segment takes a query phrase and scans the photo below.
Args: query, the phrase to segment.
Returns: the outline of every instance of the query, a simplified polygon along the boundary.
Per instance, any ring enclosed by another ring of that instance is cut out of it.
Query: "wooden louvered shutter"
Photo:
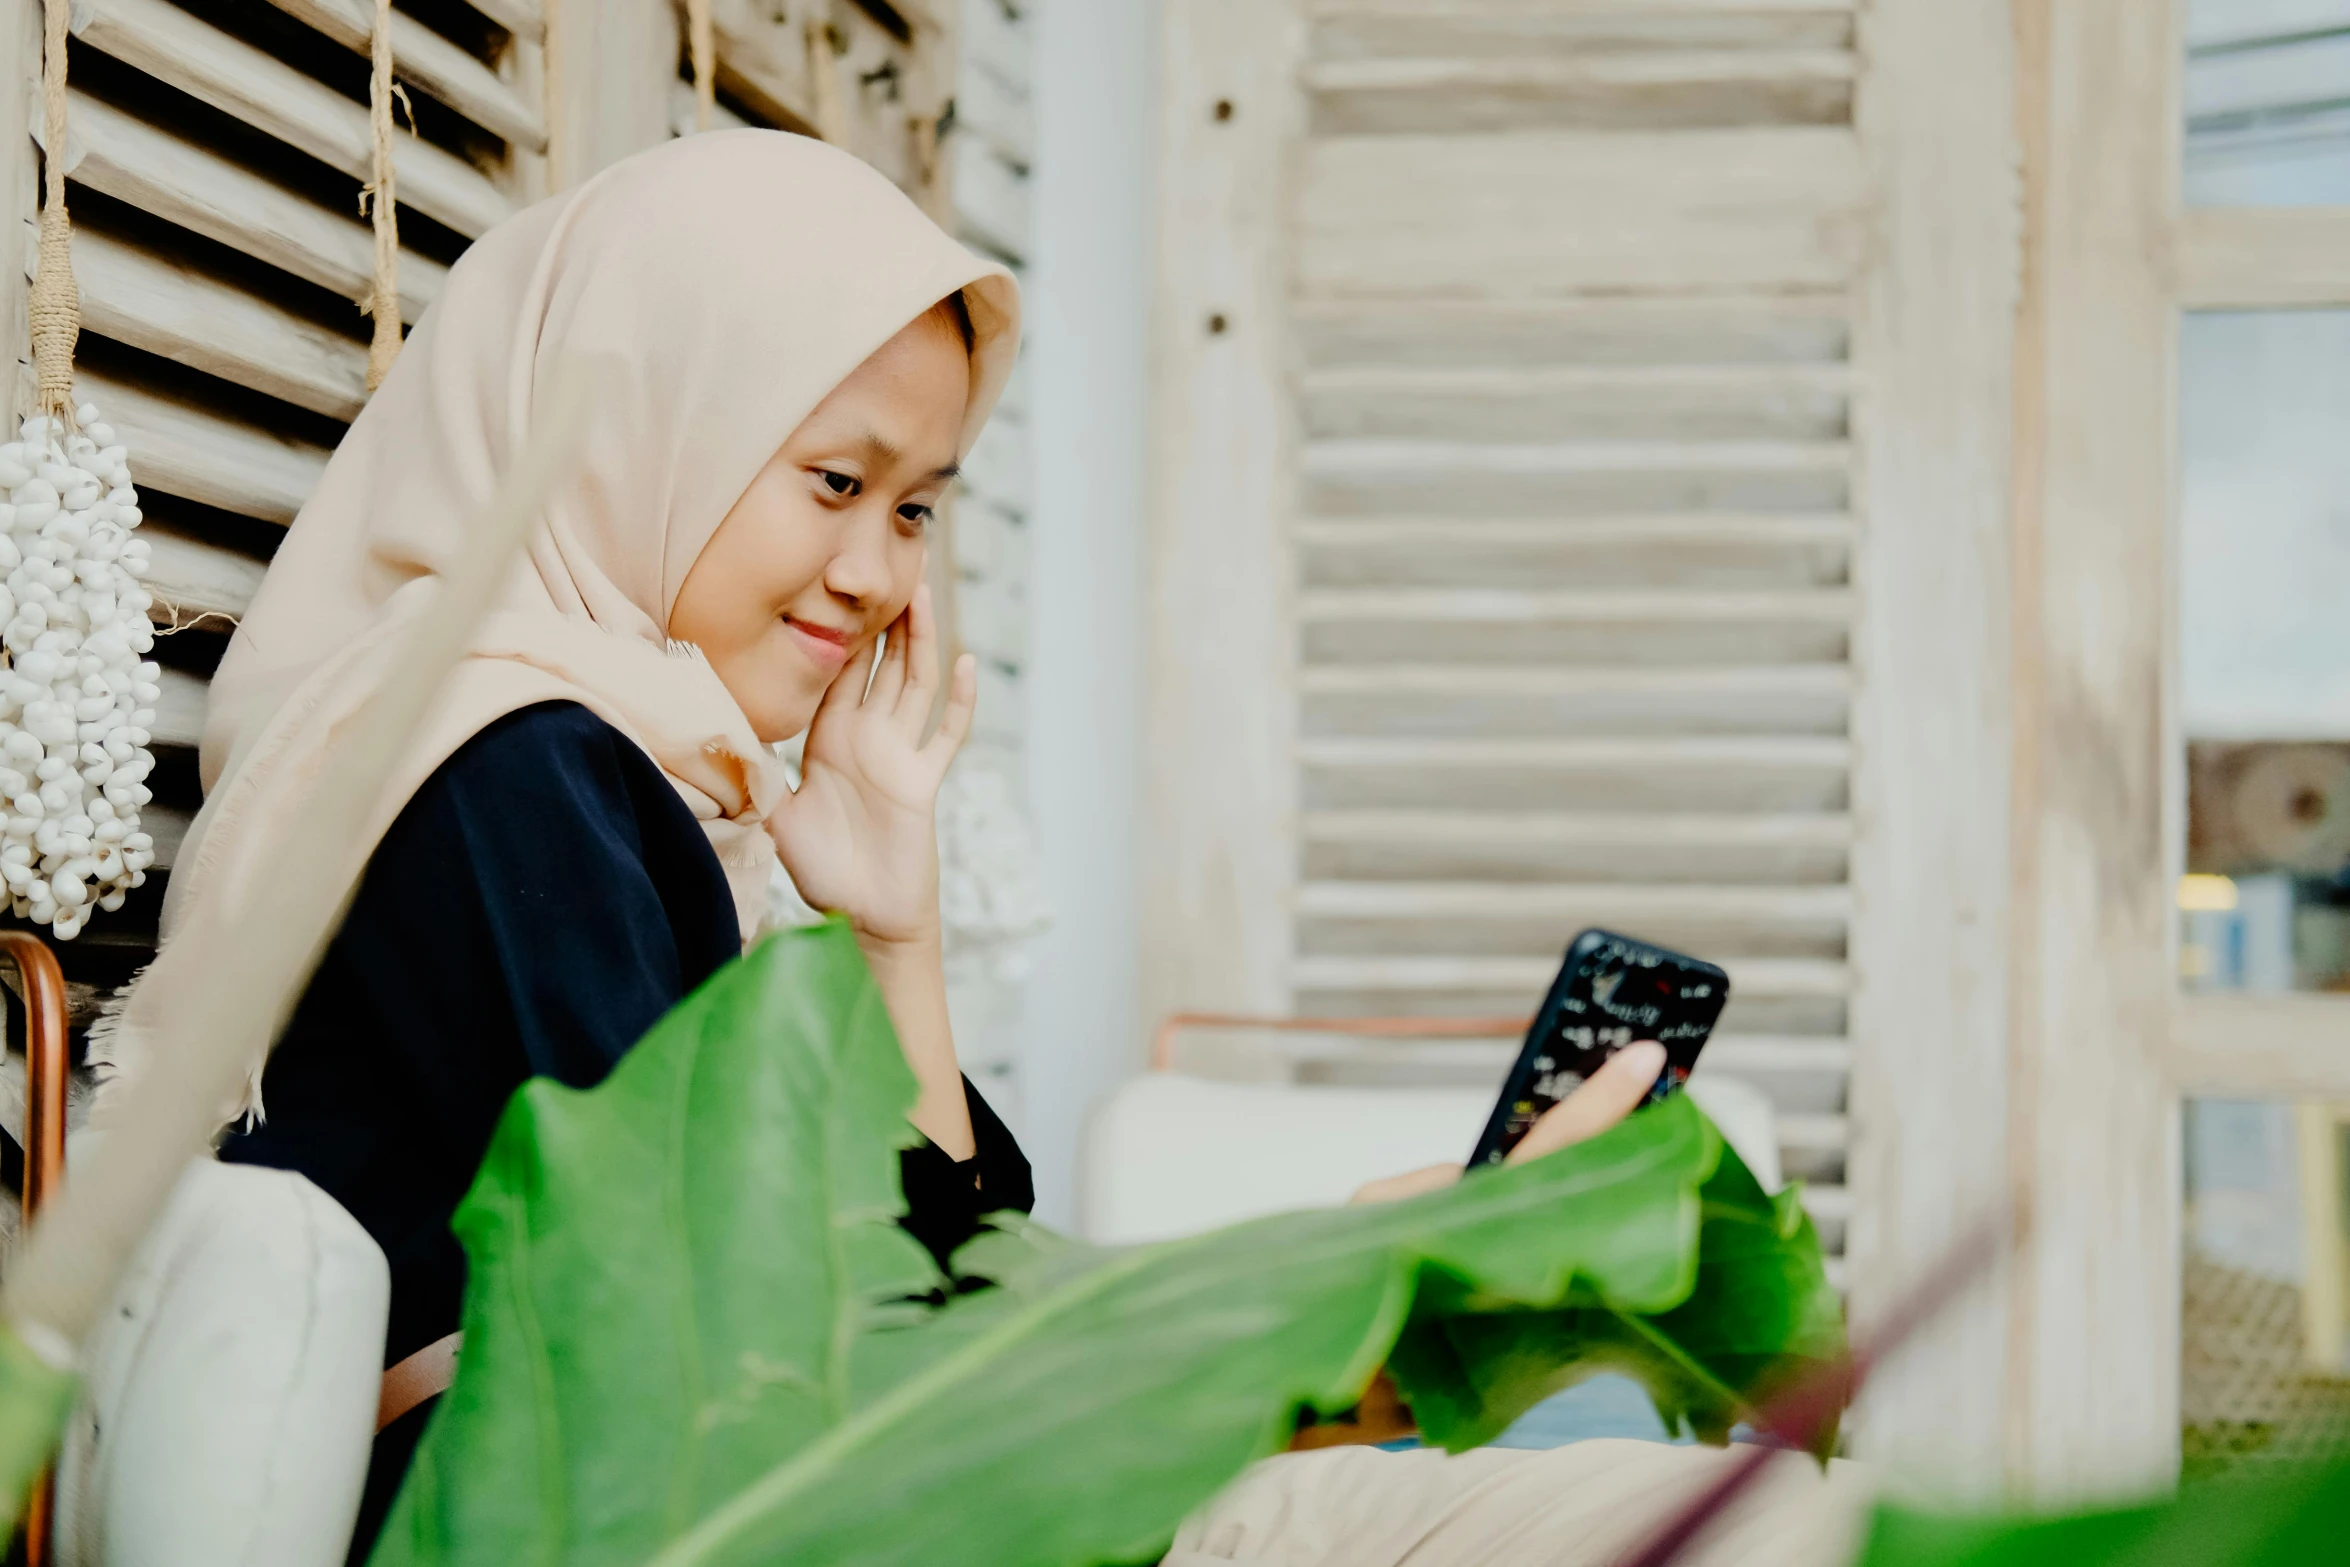
[[[165,867],[199,801],[195,762],[206,684],[280,537],[312,490],[340,434],[362,406],[372,242],[357,199],[371,162],[366,86],[374,5],[365,0],[90,0],[76,8],[67,166],[83,319],[78,384],[123,435],[142,498],[159,619],[183,629],[158,641],[166,679],[156,727],[156,800],[146,813]],[[549,132],[541,0],[402,0],[394,18],[395,73],[415,111],[396,136],[403,315],[413,323],[471,240],[548,189]],[[719,2],[721,95],[736,119],[815,129],[805,27],[815,25],[838,59],[835,129],[853,150],[910,184],[940,161],[920,157],[942,111],[952,34],[909,0],[784,7]],[[559,156],[573,179],[669,133],[683,40],[669,0],[566,0]],[[63,954],[79,1003],[123,978],[153,948],[160,876],[117,915],[101,917]],[[0,113],[38,124],[39,4],[20,3],[6,53]],[[4,173],[30,242],[37,153],[29,141]],[[23,295],[8,315],[23,348]]]
[[[1569,0],[1317,0],[1292,6],[1204,5],[1171,22],[1164,115],[1159,491],[1152,555],[1151,749],[1146,767],[1146,1008],[1447,1016],[1528,1014],[1578,928],[1601,924],[1712,956],[1733,971],[1736,992],[1707,1064],[1770,1092],[1786,1167],[1840,1248],[1845,1178],[1853,582],[1849,355],[1862,188],[1849,5],[1595,4]],[[1356,1050],[1322,1068],[1358,1075],[1445,1062],[1492,1082],[1502,1049]]]
[[[67,169],[83,324],[76,384],[123,434],[142,499],[158,622],[181,629],[157,641],[166,676],[155,729],[157,799],[148,811],[165,871],[199,799],[194,750],[202,725],[205,683],[282,533],[313,489],[335,442],[365,401],[365,320],[354,306],[370,289],[373,246],[357,200],[372,159],[366,99],[373,6],[364,0],[101,0],[76,10]],[[404,7],[394,22],[395,69],[414,106],[416,133],[397,136],[404,316],[413,323],[467,243],[546,188],[537,0]],[[116,984],[151,949],[163,878],[156,878],[118,916],[101,916],[63,955],[76,986]],[[9,64],[29,104],[40,64],[36,37]],[[31,193],[32,147],[17,188]]]

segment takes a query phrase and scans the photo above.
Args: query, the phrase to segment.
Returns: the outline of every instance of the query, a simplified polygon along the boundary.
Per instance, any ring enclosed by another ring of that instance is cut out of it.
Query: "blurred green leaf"
[[[1647,1317],[1578,1291],[1565,1306],[1533,1311],[1461,1313],[1427,1291],[1395,1350],[1390,1368],[1427,1434],[1455,1451],[1491,1441],[1538,1401],[1596,1373],[1619,1370],[1644,1383],[1668,1429],[1687,1428],[1703,1440],[1720,1443],[1760,1398],[1844,1353],[1841,1303],[1828,1279],[1817,1235],[1793,1188],[1773,1199],[1725,1144],[1719,1164],[1703,1184],[1699,1260],[1694,1289],[1678,1306]],[[1814,1451],[1824,1460],[1834,1450],[1837,1433],[1832,1427],[1819,1432]]]
[[[2350,1464],[2214,1481],[2187,1490],[2171,1502],[2052,1518],[1980,1519],[1944,1518],[1889,1509],[1879,1512],[1858,1567],[2303,1567],[2350,1560]]]
[[[5,1496],[10,1529],[21,1517],[35,1477],[52,1458],[78,1388],[78,1380],[69,1373],[57,1370],[33,1352],[10,1325],[0,1322],[0,1496]]]
[[[680,1005],[592,1092],[533,1082],[511,1105],[457,1223],[471,1259],[464,1354],[375,1556],[375,1564],[833,1562],[1065,1567],[1151,1558],[1185,1515],[1253,1459],[1284,1446],[1300,1409],[1343,1410],[1394,1353],[1435,1440],[1459,1442],[1560,1379],[1539,1348],[1493,1363],[1426,1350],[1461,1313],[1556,1314],[1615,1323],[1617,1353],[1693,1419],[1725,1424],[1758,1374],[1841,1351],[1814,1236],[1785,1226],[1691,1103],[1670,1101],[1575,1149],[1402,1204],[1291,1214],[1155,1247],[1104,1251],[1014,1221],[972,1243],[956,1264],[997,1284],[934,1307],[908,1303],[942,1285],[926,1254],[899,1230],[896,1160],[914,1087],[852,937],[840,923],[771,938]]]

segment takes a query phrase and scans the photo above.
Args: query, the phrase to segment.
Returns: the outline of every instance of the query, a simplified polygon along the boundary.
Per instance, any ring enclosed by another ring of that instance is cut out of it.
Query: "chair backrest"
[[[335,1567],[345,1560],[373,1440],[389,1294],[388,1267],[378,1247],[347,1211],[306,1179],[288,1172],[207,1162],[192,1166],[161,1222],[145,1241],[85,1355],[85,1393],[69,1424],[59,1462],[54,1559],[62,1567]]]
[[[1278,1211],[1338,1203],[1371,1179],[1467,1157],[1493,1105],[1492,1090],[1451,1086],[1396,1088],[1230,1082],[1157,1071],[1129,1082],[1104,1104],[1088,1126],[1082,1175],[1081,1227],[1089,1239],[1112,1245],[1167,1239]],[[1699,1073],[1688,1089],[1767,1187],[1776,1190],[1781,1178],[1770,1099],[1750,1083]]]

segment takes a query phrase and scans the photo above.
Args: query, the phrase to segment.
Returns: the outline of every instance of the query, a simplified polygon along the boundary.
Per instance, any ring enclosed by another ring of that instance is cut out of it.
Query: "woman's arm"
[[[929,590],[925,585],[890,631],[877,665],[871,648],[847,665],[826,694],[806,739],[801,787],[777,807],[767,824],[786,870],[811,906],[848,915],[921,1090],[911,1119],[916,1128],[957,1162],[972,1158],[976,1145],[955,1053],[946,1001],[934,808],[939,784],[970,726],[976,695],[976,664],[967,654],[956,662],[937,732],[924,739],[939,680],[937,637]]]
[[[918,1084],[918,1097],[909,1117],[916,1129],[956,1162],[968,1161],[976,1154],[976,1142],[948,1014],[942,946],[936,933],[924,938],[892,940],[860,935],[860,944]]]

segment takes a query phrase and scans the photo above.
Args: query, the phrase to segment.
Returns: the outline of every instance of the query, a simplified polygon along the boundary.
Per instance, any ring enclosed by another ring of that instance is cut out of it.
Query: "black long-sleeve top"
[[[384,1249],[392,1275],[385,1366],[457,1330],[466,1264],[449,1226],[511,1093],[533,1075],[593,1086],[670,1007],[741,950],[729,885],[702,829],[649,756],[582,706],[558,701],[512,713],[471,738],[413,796],[373,854],[348,912],[272,1056],[263,1079],[266,1120],[229,1138],[221,1158],[299,1171],[341,1202]],[[977,1090],[968,1089],[977,1153],[960,1165],[926,1142],[902,1155],[908,1229],[941,1257],[974,1232],[979,1214],[1032,1204],[1028,1162]],[[379,1437],[352,1559],[363,1560],[408,1464],[430,1404],[403,1417]]]

